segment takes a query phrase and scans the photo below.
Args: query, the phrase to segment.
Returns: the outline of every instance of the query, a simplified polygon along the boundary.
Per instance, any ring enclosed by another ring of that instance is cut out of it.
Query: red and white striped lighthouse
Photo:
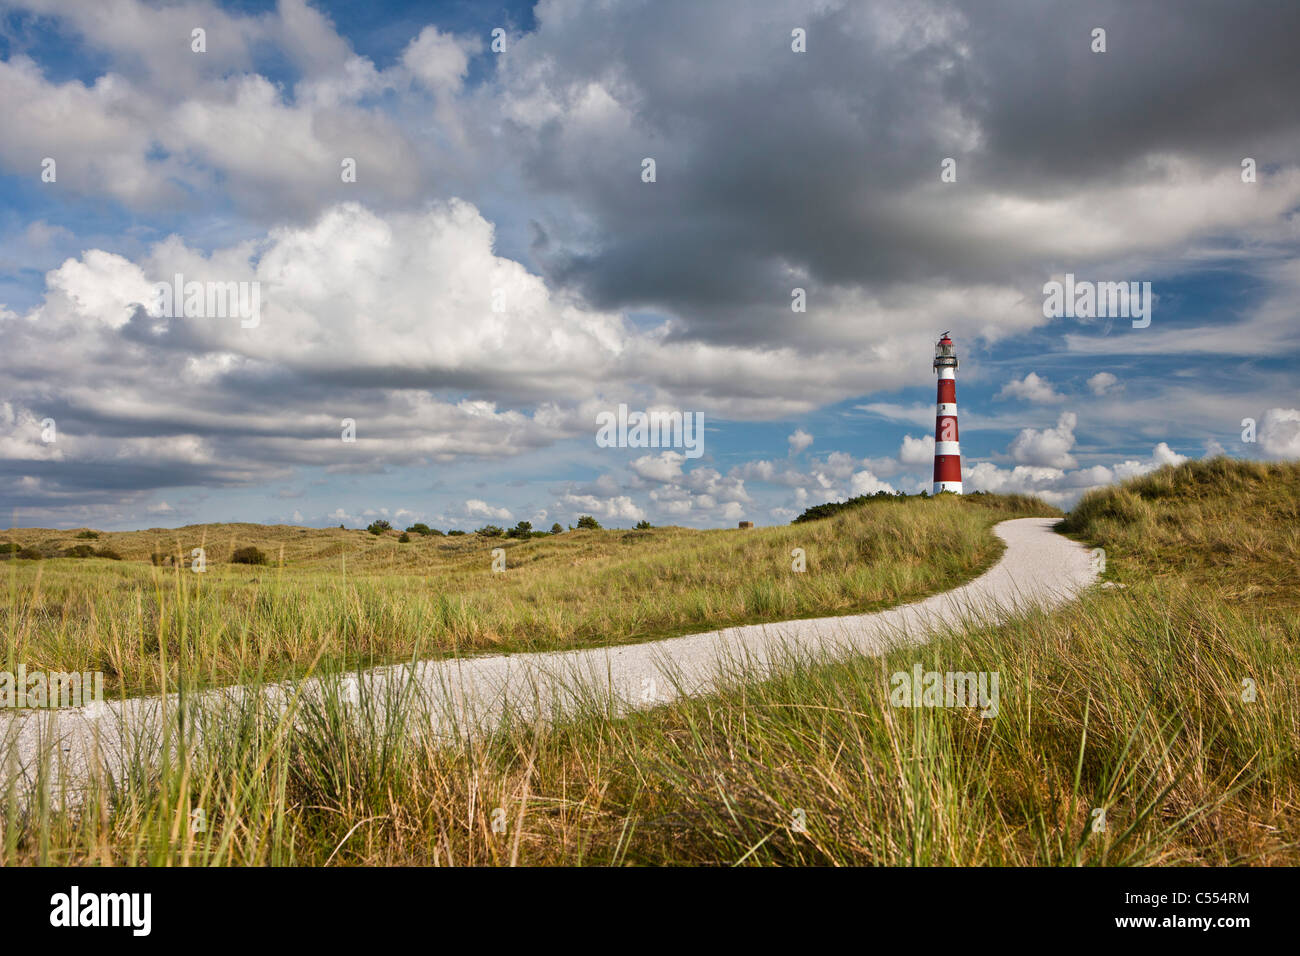
[[[949,333],[945,331],[936,346],[933,367],[938,375],[933,493],[950,492],[960,495],[963,491],[955,393],[955,371],[960,365]]]

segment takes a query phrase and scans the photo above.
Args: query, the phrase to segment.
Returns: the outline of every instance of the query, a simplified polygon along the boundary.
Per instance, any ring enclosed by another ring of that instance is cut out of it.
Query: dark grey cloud
[[[571,8],[562,24],[539,9],[540,30],[517,46],[522,65],[502,64],[521,98],[539,83],[560,96],[599,83],[624,107],[617,123],[589,119],[579,105],[536,125],[526,117],[511,135],[530,185],[572,203],[541,222],[544,238],[532,250],[554,282],[577,285],[598,308],[662,307],[684,317],[696,336],[734,342],[761,335],[788,340],[789,266],[808,272],[810,286],[887,288],[898,283],[1039,280],[1045,263],[1036,246],[973,241],[954,215],[963,203],[998,196],[1037,201],[1162,180],[1150,159],[1164,157],[1234,170],[1247,154],[1263,165],[1292,165],[1300,151],[1300,120],[1290,92],[1300,87],[1300,3],[1021,2],[875,3],[828,9],[788,3],[747,5],[743,18],[728,6],[681,2]],[[950,155],[958,160],[958,185],[939,184],[939,162]],[[642,156],[656,158],[658,183],[642,184],[637,177]],[[808,53],[790,52],[790,29],[808,30]],[[1107,53],[1091,52],[1092,28],[1107,29]],[[1082,224],[1064,214],[1054,228],[1064,235]]]
[[[1261,149],[1260,162],[1293,162],[1300,123],[1290,91],[1300,86],[1300,59],[1293,54],[1300,31],[1300,4],[1267,0],[1227,4],[1206,0],[1172,3],[1155,0],[1112,0],[1087,4],[962,0],[970,25],[969,38],[980,66],[980,117],[989,137],[986,163],[991,179],[1016,186],[1033,177],[1042,188],[1128,174],[1129,163],[1151,153],[1170,152],[1233,164]],[[1096,26],[1107,29],[1107,53],[1094,55],[1087,40]]]

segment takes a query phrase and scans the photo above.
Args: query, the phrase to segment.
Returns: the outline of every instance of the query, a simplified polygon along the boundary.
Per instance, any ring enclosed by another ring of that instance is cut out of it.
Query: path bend
[[[1026,518],[1003,521],[993,528],[1007,546],[994,567],[964,585],[912,603],[870,613],[739,626],[651,642],[608,647],[437,660],[375,668],[351,677],[270,684],[259,691],[281,709],[295,695],[339,694],[376,720],[398,699],[418,717],[412,732],[450,739],[491,730],[506,712],[523,719],[553,719],[593,693],[614,712],[667,703],[683,695],[708,693],[741,661],[747,675],[759,677],[793,656],[823,658],[851,652],[875,656],[902,644],[920,644],[936,631],[978,621],[991,622],[1029,606],[1052,608],[1070,600],[1097,579],[1089,549],[1052,531],[1055,518]],[[139,748],[161,750],[165,722],[174,723],[178,700],[172,695],[105,702],[100,707],[0,716],[0,793],[16,772],[29,783],[43,760],[50,761],[45,779],[59,780],[63,791],[80,789],[97,773],[119,776]],[[187,725],[200,736],[204,721],[253,690],[235,686],[189,695]]]

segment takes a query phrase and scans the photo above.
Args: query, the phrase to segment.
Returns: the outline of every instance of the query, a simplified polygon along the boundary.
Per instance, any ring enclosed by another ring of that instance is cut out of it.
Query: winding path
[[[898,645],[923,643],[932,633],[978,620],[995,621],[1027,606],[1055,607],[1096,581],[1088,549],[1050,530],[1057,519],[1029,518],[1004,521],[994,528],[1007,547],[994,567],[967,584],[917,602],[873,613],[741,626],[647,643],[589,649],[450,659],[376,668],[350,678],[269,685],[260,692],[280,708],[295,695],[339,695],[367,719],[382,719],[399,699],[415,733],[451,739],[492,729],[506,713],[525,720],[554,718],[570,711],[576,700],[595,696],[614,712],[670,702],[681,695],[706,693],[740,665],[751,678],[794,658],[822,657],[851,652],[875,656]],[[177,698],[172,695],[107,702],[95,708],[15,714],[0,718],[0,793],[16,773],[30,781],[43,760],[62,791],[77,790],[98,773],[119,774],[134,752],[160,754],[163,728],[176,726]],[[206,719],[252,691],[237,686],[189,696],[186,726],[198,737]]]

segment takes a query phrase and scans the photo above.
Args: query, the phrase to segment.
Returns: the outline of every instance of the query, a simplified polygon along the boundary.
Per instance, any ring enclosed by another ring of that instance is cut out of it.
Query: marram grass
[[[141,762],[127,786],[95,788],[76,809],[9,799],[0,850],[9,863],[159,864],[1044,865],[1291,864],[1300,863],[1300,626],[1294,613],[1295,513],[1300,471],[1296,466],[1211,462],[1186,465],[1086,497],[1067,522],[1070,533],[1106,551],[1109,588],[1096,588],[1061,610],[1016,615],[1003,625],[973,628],[877,659],[858,657],[812,662],[793,654],[776,676],[759,682],[734,661],[728,686],[719,693],[615,719],[596,700],[558,726],[534,726],[506,717],[499,732],[453,747],[406,732],[389,707],[362,700],[350,718],[335,694],[302,705],[293,734],[280,716],[235,707],[192,755],[161,768]],[[970,709],[902,709],[889,705],[889,675],[920,662],[926,669],[1000,672],[999,716],[986,720]],[[191,832],[195,808],[204,810],[205,830]],[[917,519],[915,511],[888,512],[901,525]]]
[[[98,541],[127,560],[59,558],[0,562],[9,591],[0,613],[9,671],[21,660],[29,671],[103,671],[110,693],[142,694],[185,682],[217,685],[455,654],[544,650],[644,641],[730,625],[867,611],[920,598],[972,578],[994,562],[1003,548],[989,527],[1004,516],[1054,513],[1033,500],[989,496],[988,501],[912,500],[875,503],[837,518],[787,527],[702,531],[671,527],[644,531],[579,531],[521,541],[471,536],[400,541],[392,534],[252,526],[198,526],[163,532],[103,533]],[[0,539],[53,551],[75,540],[75,532],[0,531]],[[149,555],[163,552],[185,560],[199,546],[206,550],[206,571],[149,564]],[[226,560],[236,547],[259,546],[272,557],[268,566],[233,565]],[[804,550],[807,572],[792,572],[794,548]],[[492,572],[493,549],[504,549],[505,572]]]

